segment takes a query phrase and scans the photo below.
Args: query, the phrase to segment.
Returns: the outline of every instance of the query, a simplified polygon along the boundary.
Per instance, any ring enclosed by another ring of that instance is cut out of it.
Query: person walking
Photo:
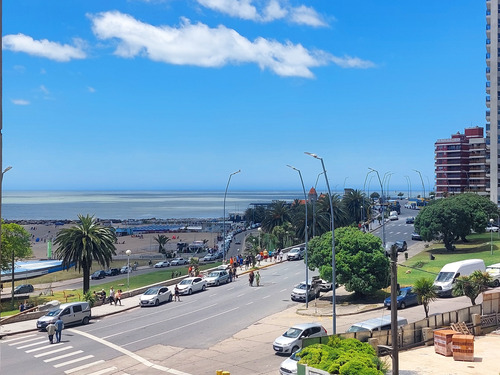
[[[174,301],[180,301],[180,294],[179,290],[178,285],[175,285],[174,292]]]
[[[109,298],[109,303],[110,305],[114,303],[115,303],[116,306],[115,296],[115,292],[113,286],[110,287]]]
[[[259,287],[260,285],[260,274],[258,270],[257,270],[255,274],[256,286]]]
[[[254,272],[252,271],[250,271],[249,276],[249,286],[253,287],[251,286],[253,286],[254,276]]]
[[[50,344],[52,344],[53,343],[54,335],[56,331],[56,326],[53,324],[55,323],[49,323],[46,328]]]
[[[61,341],[61,337],[62,331],[64,328],[64,324],[60,317],[55,323],[55,331],[56,341],[59,343]]]
[[[115,299],[115,306],[119,303],[121,307],[122,303],[121,305],[121,299],[122,291],[123,290],[119,289],[116,294]]]

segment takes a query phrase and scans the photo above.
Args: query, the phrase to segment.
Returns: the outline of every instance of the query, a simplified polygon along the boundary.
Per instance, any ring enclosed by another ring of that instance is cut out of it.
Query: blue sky
[[[315,184],[322,163],[304,154],[305,150],[323,157],[332,190],[349,187],[362,189],[370,167],[379,170],[381,177],[390,171],[389,190],[407,190],[407,175],[414,191],[422,185],[417,170],[421,172],[426,189],[434,185],[434,142],[471,126],[485,126],[485,2],[476,0],[397,2],[365,0],[142,0],[116,1],[18,0],[3,3],[3,165],[14,167],[4,175],[4,190],[84,189],[165,189],[224,190],[231,172],[242,170],[231,179],[231,190],[301,189],[298,173],[286,167],[287,163],[301,170],[307,190]],[[320,178],[317,190],[326,191],[324,180]],[[378,180],[370,180],[372,191]]]

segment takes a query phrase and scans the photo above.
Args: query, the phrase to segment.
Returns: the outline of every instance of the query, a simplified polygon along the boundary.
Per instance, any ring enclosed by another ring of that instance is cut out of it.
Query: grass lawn
[[[165,281],[172,279],[173,272],[180,272],[181,275],[187,275],[188,270],[188,266],[176,268],[175,270],[167,269],[134,276],[131,272],[130,281],[130,290]],[[29,298],[28,303],[32,303],[35,305],[43,304],[49,301],[58,300],[62,303],[81,301],[83,300],[83,295],[82,288],[62,291],[55,291],[53,295],[46,295],[44,290],[35,290],[35,292],[40,292],[39,296]],[[69,271],[60,271],[52,274],[26,280],[16,282],[16,285],[26,283],[30,283],[34,285],[41,284],[49,284],[55,280],[60,281],[65,280],[82,278],[82,275],[76,271],[71,270]],[[122,289],[123,291],[127,290],[127,280],[126,275],[109,277],[110,281],[90,288],[90,292],[97,291],[104,289],[108,295],[111,285],[115,290]],[[10,300],[1,303],[0,308],[0,316],[3,317],[13,315],[18,312],[18,306],[22,300],[15,300],[14,310],[12,309]],[[221,262],[206,264],[200,264],[200,271],[215,267],[221,264]],[[139,265],[147,265],[147,261],[143,263],[139,262]],[[115,266],[109,268],[118,268],[118,264]]]
[[[398,267],[398,283],[402,286],[406,286],[413,285],[418,278],[425,277],[434,280],[436,276],[445,264],[466,259],[483,259],[486,266],[500,261],[500,239],[498,233],[493,233],[493,256],[490,252],[490,233],[485,233],[481,234],[474,234],[467,237],[468,243],[456,242],[456,251],[447,251],[442,243],[432,244],[425,250],[411,258]],[[430,260],[431,253],[434,256],[435,260]]]

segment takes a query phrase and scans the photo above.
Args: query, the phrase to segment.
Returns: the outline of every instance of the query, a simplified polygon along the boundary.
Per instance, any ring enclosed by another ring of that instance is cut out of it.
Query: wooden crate
[[[443,329],[439,330],[434,330],[434,342],[435,352],[442,355],[447,356],[453,356],[452,347],[452,340],[453,336],[457,334],[456,331],[448,329]]]
[[[452,340],[452,344],[453,356],[454,360],[459,361],[474,361],[474,336],[472,335],[454,334]]]

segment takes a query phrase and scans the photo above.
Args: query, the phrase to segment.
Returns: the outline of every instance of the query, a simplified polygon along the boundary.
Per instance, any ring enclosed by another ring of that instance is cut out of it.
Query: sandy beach
[[[194,241],[200,241],[207,240],[207,246],[212,247],[216,244],[217,232],[162,232],[164,233],[147,233],[140,236],[124,236],[118,237],[118,241],[116,245],[116,252],[117,256],[124,256],[126,250],[130,249],[132,252],[132,258],[136,255],[153,254],[158,255],[158,247],[157,243],[154,239],[159,234],[163,234],[171,239],[166,245],[167,250],[176,250],[178,242],[190,243]],[[61,229],[71,227],[71,224],[60,225],[56,226],[53,224],[48,225],[42,224],[37,225],[22,225],[31,235],[31,246],[33,251],[33,255],[32,259],[47,259],[47,249],[48,241],[53,240]],[[52,251],[55,252],[55,246],[52,244]]]

